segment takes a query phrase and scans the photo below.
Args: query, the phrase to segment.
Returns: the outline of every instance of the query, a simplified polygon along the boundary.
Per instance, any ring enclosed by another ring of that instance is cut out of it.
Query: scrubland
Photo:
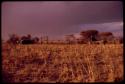
[[[20,45],[22,44],[16,45],[2,44],[2,67],[3,81],[8,82],[19,82],[23,83],[27,82],[50,83],[61,82],[59,83],[68,82],[81,82],[85,83],[102,82],[111,82],[122,81],[124,72],[123,67],[123,44],[89,44],[91,45],[85,44],[71,44],[73,45],[67,44],[42,44]]]

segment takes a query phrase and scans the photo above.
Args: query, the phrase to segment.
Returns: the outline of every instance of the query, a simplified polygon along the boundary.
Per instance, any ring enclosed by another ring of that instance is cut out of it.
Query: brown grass
[[[97,44],[89,45],[85,44],[63,45],[49,45],[45,44],[41,45],[40,44],[28,45],[23,45],[11,46],[3,43],[2,48],[2,63],[3,81],[10,82],[39,82],[37,83],[46,82],[95,82],[114,82],[123,80],[123,44],[110,44],[102,45],[104,44],[96,45]]]

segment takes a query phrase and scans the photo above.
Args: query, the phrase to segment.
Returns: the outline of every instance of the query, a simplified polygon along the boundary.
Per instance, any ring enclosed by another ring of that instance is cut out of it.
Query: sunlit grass
[[[104,44],[98,45],[95,44],[91,45],[84,44],[68,45],[54,45],[48,44],[50,45],[45,44],[41,45],[42,44],[26,45],[18,45],[14,47],[9,45],[3,44],[2,47],[2,68],[4,75],[13,75],[8,79],[6,76],[6,81],[17,82],[113,82],[117,80],[118,81],[123,79],[123,44],[110,44],[102,45]]]

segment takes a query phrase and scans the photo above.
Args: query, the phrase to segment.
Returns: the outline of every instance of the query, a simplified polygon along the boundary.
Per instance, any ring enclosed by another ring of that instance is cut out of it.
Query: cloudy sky
[[[111,31],[116,36],[123,36],[123,9],[122,2],[118,1],[72,1],[41,1],[34,2],[36,1],[28,2],[22,2],[20,1],[12,2],[7,1],[2,3],[2,38],[4,39],[8,39],[8,34],[16,33],[16,34],[20,35],[24,35],[31,34],[32,36],[36,36],[41,37],[39,36],[44,36],[48,35],[50,38],[51,39],[58,39],[62,37],[67,34],[75,34],[77,35],[80,31],[85,30],[92,29],[96,29],[100,31],[100,32],[107,31]]]

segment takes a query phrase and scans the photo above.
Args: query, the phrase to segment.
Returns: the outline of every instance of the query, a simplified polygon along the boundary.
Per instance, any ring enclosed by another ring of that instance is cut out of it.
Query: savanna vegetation
[[[67,82],[98,82],[118,82],[123,80],[123,49],[123,38],[117,38],[117,40],[111,32],[100,32],[96,30],[88,30],[78,33],[82,36],[80,38],[76,38],[74,34],[65,35],[65,40],[63,41],[59,40],[55,41],[50,41],[48,37],[49,36],[38,38],[39,37],[34,37],[29,34],[26,36],[19,36],[15,34],[11,34],[9,39],[5,42],[4,43],[2,39],[2,77],[4,82],[21,82],[25,83],[30,82],[44,83],[45,82],[49,83],[54,82],[58,82],[62,83]]]
[[[2,67],[3,81],[6,82],[36,82],[40,83],[47,82],[62,82],[60,83],[67,82],[111,82],[122,81],[123,79],[123,44],[90,44],[92,45],[84,44],[43,44],[37,44],[21,45],[23,44],[16,45],[12,45],[5,43],[6,44],[2,44]]]

